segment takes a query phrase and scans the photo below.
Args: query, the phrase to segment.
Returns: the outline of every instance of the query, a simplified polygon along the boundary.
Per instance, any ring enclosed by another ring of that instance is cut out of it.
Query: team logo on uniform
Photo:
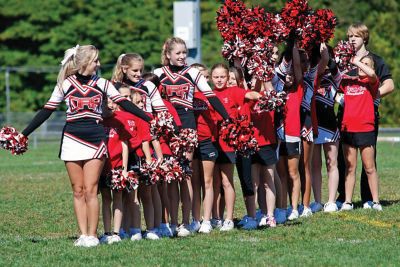
[[[348,86],[347,89],[347,95],[363,95],[365,90],[366,90],[366,88],[361,86],[356,85],[354,86]]]
[[[80,97],[70,96],[69,98],[70,108],[71,112],[82,111],[80,110],[86,109],[93,110],[93,111],[97,110],[100,105],[101,105],[102,99],[101,95],[95,95],[97,96],[89,97],[83,97],[85,98]]]
[[[166,94],[170,97],[176,96],[182,98],[182,99],[186,99],[190,88],[190,85],[188,84],[182,84],[180,85],[166,85]]]

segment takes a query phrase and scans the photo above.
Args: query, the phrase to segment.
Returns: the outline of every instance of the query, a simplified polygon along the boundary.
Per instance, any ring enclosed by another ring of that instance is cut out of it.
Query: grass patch
[[[228,233],[212,232],[209,236],[197,235],[182,239],[165,239],[158,241],[143,241],[135,243],[126,241],[110,246],[100,246],[92,249],[76,248],[72,246],[77,233],[77,227],[73,211],[71,189],[63,162],[58,159],[58,144],[41,145],[39,149],[31,149],[25,156],[11,156],[7,151],[0,151],[0,247],[0,266],[80,266],[181,265],[217,265],[332,266],[344,265],[355,266],[396,266],[400,261],[400,256],[398,252],[400,231],[400,193],[398,189],[400,158],[400,143],[378,143],[378,172],[380,176],[380,189],[385,211],[379,213],[369,210],[357,209],[352,212],[331,214],[319,213],[312,217],[272,229],[265,229],[249,232],[237,230]],[[245,213],[239,182],[236,182],[237,198],[235,216],[240,217]],[[327,178],[325,174],[323,186],[323,200],[327,197]],[[360,201],[357,185],[354,201]],[[356,175],[358,184],[360,171]]]

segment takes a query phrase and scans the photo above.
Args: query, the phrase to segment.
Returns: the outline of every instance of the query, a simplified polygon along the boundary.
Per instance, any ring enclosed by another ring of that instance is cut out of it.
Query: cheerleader
[[[250,216],[252,210],[256,211],[254,193],[251,174],[251,157],[244,157],[238,154],[236,157],[236,167],[240,182],[245,205],[247,213],[238,224],[239,226],[243,226],[243,229],[253,229],[257,228],[257,223],[254,217]],[[244,75],[241,68],[235,67],[229,67],[229,76],[228,87],[239,87],[248,90],[247,84],[244,78]],[[245,102],[245,103],[240,109],[240,115],[247,115],[250,119],[250,108],[249,103]]]
[[[226,217],[220,231],[229,231],[234,228],[233,217],[235,198],[235,193],[233,181],[233,171],[236,158],[235,151],[230,147],[219,137],[217,149],[218,149],[218,157],[216,161],[216,166],[214,174],[215,179],[214,186],[214,191],[219,190],[222,182],[227,213]],[[227,66],[223,64],[215,64],[211,70],[211,78],[214,85],[214,92],[224,105],[231,118],[236,118],[238,114],[238,109],[244,105],[245,99],[252,100],[257,100],[261,95],[257,92],[251,91],[247,91],[241,88],[233,87],[228,88],[229,70]],[[215,194],[214,201],[215,202],[219,194]]]
[[[171,181],[171,183],[164,182],[159,185],[159,191],[162,198],[162,222],[159,230],[161,236],[166,237],[173,237],[176,233],[178,221],[179,194],[177,181]],[[165,99],[161,99],[166,107],[167,107],[168,111],[173,117],[173,123],[177,131],[181,128],[182,124],[179,117],[177,112],[171,103]],[[174,156],[166,139],[161,136],[160,141],[161,148],[163,156],[167,160]],[[160,81],[157,75],[151,73],[147,73],[143,75],[143,79],[152,82],[160,91]],[[171,225],[169,225],[169,217],[171,217]],[[159,93],[162,95],[162,92]]]
[[[110,99],[108,99],[108,109],[111,114],[104,119],[104,123],[107,136],[107,149],[110,157],[107,159],[100,179],[105,179],[109,180],[108,178],[111,174],[112,170],[116,170],[122,168],[122,175],[127,177],[128,173],[128,156],[129,152],[128,147],[129,133],[124,129],[124,125],[120,123],[114,118],[118,116],[118,111],[116,111],[119,106]],[[125,211],[123,207],[123,189],[125,192],[125,188],[112,190],[107,186],[104,186],[105,182],[103,181],[99,183],[100,191],[102,196],[102,202],[103,220],[105,233],[100,240],[101,243],[111,244],[121,241],[120,231],[123,215]],[[111,234],[111,215],[110,211],[111,201],[113,204],[113,214],[114,230]],[[109,186],[111,181],[108,181]]]
[[[208,99],[211,104],[215,109],[224,119],[228,119],[229,117],[224,107],[212,91],[205,79],[197,69],[186,66],[187,48],[185,42],[181,39],[177,37],[173,37],[166,40],[163,46],[161,59],[163,67],[154,70],[154,72],[160,79],[163,90],[168,100],[170,101],[177,111],[182,123],[182,128],[188,128],[196,130],[196,123],[193,110],[193,100],[194,88],[197,87]],[[182,237],[190,235],[189,226],[190,213],[192,206],[192,189],[191,180],[188,179],[180,183],[181,188],[182,210],[182,219],[183,223],[178,229],[178,236]],[[193,158],[193,153],[191,153],[186,156],[190,162]]]
[[[362,163],[368,176],[368,181],[373,201],[372,209],[381,211],[382,207],[379,201],[379,197],[378,186],[379,180],[375,165],[374,156],[374,146],[375,142],[374,123],[375,119],[374,110],[374,103],[379,91],[379,80],[374,70],[374,62],[372,56],[366,56],[362,57],[357,56],[352,59],[351,63],[358,68],[358,77],[344,76],[339,89],[344,93],[344,99],[345,103],[341,130],[342,134],[343,149],[346,166],[345,194],[346,200],[342,205],[341,210],[353,210],[352,198],[355,182],[355,174],[357,166],[357,150],[360,150]]]
[[[251,171],[254,191],[256,195],[259,191],[259,187],[263,187],[265,193],[262,197],[266,198],[261,201],[266,203],[266,210],[262,209],[263,215],[259,223],[260,226],[276,227],[276,221],[274,217],[274,212],[276,200],[275,177],[275,165],[278,161],[276,151],[276,143],[274,119],[274,111],[265,111],[254,108],[251,108],[251,117],[254,127],[254,135],[258,142],[259,150],[251,157],[252,167]],[[255,210],[253,210],[251,214],[255,214]],[[259,199],[256,196],[255,199]]]
[[[302,145],[303,149],[301,154],[300,167],[300,172],[302,185],[303,211],[300,217],[307,217],[312,215],[312,211],[310,207],[311,187],[311,168],[314,140],[317,135],[314,88],[315,80],[317,76],[323,73],[329,59],[326,45],[323,42],[318,49],[314,47],[310,60],[306,52],[299,49],[300,55],[300,63],[298,68],[294,67],[295,75],[295,80],[297,84],[302,83],[304,87],[303,99],[302,99],[300,111]],[[318,50],[320,54],[324,54],[323,61],[318,63],[320,56],[318,54]]]
[[[100,66],[98,55],[99,51],[92,45],[78,46],[66,51],[58,77],[57,83],[51,97],[44,107],[23,131],[22,135],[27,136],[42,124],[60,104],[64,99],[67,106],[67,112],[66,125],[64,126],[59,157],[65,162],[74,194],[74,209],[81,234],[74,244],[76,246],[92,247],[98,245],[99,241],[96,234],[99,216],[99,205],[97,197],[98,179],[104,164],[104,157],[107,153],[104,128],[101,122],[102,104],[104,94],[120,105],[126,110],[137,115],[147,121],[151,120],[146,114],[120,95],[110,82],[95,75],[96,71]]]
[[[329,181],[328,184],[328,201],[323,208],[324,212],[333,212],[338,210],[335,200],[338,184],[339,174],[338,172],[337,161],[339,145],[339,136],[340,136],[335,113],[334,108],[336,94],[341,81],[342,76],[336,65],[335,61],[332,58],[332,54],[331,52],[327,68],[326,68],[320,81],[316,83],[317,89],[315,98],[316,102],[316,110],[318,125],[318,135],[315,139],[312,161],[312,184],[315,202],[310,205],[313,213],[322,209],[321,198],[322,172],[322,166],[321,149],[323,148],[325,156],[326,167]]]
[[[142,78],[142,76],[144,65],[144,61],[142,57],[138,54],[134,53],[129,53],[125,54],[121,54],[118,59],[113,72],[112,80],[118,88],[121,83],[127,86],[132,90],[140,93],[143,99],[144,107],[144,111],[151,114],[153,112],[168,111],[164,104],[159,93],[158,89],[151,81],[147,81]]]

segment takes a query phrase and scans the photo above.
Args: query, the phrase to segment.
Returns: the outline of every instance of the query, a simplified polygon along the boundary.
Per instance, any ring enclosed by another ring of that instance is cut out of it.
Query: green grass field
[[[63,162],[58,159],[58,145],[52,144],[40,145],[41,149],[32,149],[22,156],[12,156],[6,151],[0,151],[0,266],[82,266],[183,265],[260,265],[285,266],[400,266],[400,191],[398,187],[400,175],[400,143],[378,143],[378,170],[380,177],[381,198],[384,205],[384,212],[359,209],[346,213],[325,214],[319,213],[312,217],[272,229],[267,229],[248,232],[237,230],[227,233],[213,232],[208,236],[196,235],[183,239],[165,239],[157,241],[123,242],[109,246],[105,245],[90,249],[73,247],[73,242],[77,235],[77,228],[72,205],[72,193]],[[239,183],[237,183],[236,217],[244,216],[244,208]],[[324,179],[324,199],[326,200],[327,177]],[[358,185],[355,194],[355,202],[359,201]],[[99,235],[102,228],[100,224]]]

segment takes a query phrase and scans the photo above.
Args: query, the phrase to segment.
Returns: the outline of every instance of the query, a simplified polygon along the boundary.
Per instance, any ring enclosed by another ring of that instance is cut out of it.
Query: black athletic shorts
[[[277,163],[278,160],[276,150],[276,146],[274,145],[268,145],[260,147],[259,151],[258,151],[253,155],[252,156],[251,161],[252,159],[252,164],[257,164],[257,163],[265,166],[269,166]]]
[[[301,143],[300,141],[298,142],[292,142],[294,143],[286,142],[281,142],[279,150],[279,155],[282,156],[296,156],[301,154]]]
[[[197,129],[195,115],[194,116],[194,111],[189,109],[186,110],[186,108],[184,109],[177,109],[178,114],[182,124],[182,129],[184,129],[188,128],[196,130]]]
[[[195,154],[195,158],[197,158],[203,161],[216,161],[218,157],[218,151],[214,144],[212,143],[211,139],[207,139],[199,142]]]
[[[375,137],[375,133],[376,132],[373,131],[369,132],[342,132],[341,135],[341,139],[343,144],[346,144],[357,148],[367,146],[373,146],[376,144]]]

